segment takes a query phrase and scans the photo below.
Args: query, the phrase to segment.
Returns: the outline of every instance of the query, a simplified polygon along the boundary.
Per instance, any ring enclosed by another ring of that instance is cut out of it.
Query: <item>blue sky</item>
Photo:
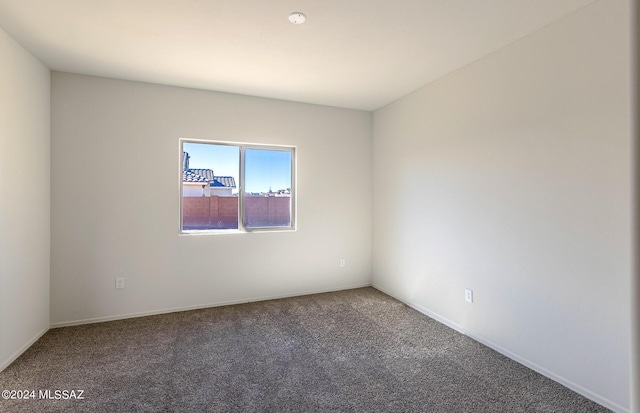
[[[255,149],[247,148],[245,152],[245,160],[246,168],[245,175],[246,192],[267,192],[270,188],[274,191],[291,187],[291,152],[287,151]],[[216,176],[231,176],[235,178],[237,185],[239,181],[239,166],[240,148],[236,146],[221,145],[204,143],[183,142],[183,150],[190,154],[190,168],[212,169]]]

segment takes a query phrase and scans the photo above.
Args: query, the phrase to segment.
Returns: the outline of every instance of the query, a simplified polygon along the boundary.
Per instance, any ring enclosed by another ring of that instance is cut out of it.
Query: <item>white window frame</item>
[[[188,235],[218,234],[239,233],[266,232],[284,232],[297,230],[296,220],[297,212],[296,181],[297,159],[295,146],[247,143],[239,142],[221,141],[181,138],[179,141],[179,215],[179,235]],[[238,229],[218,229],[184,230],[183,225],[183,143],[190,143],[219,145],[239,147],[239,170],[237,186],[238,190]],[[245,227],[245,153],[246,149],[253,149],[291,152],[291,177],[290,200],[290,226]]]

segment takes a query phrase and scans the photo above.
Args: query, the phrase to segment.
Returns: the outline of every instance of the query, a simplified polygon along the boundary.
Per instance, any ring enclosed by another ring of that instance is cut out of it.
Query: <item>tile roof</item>
[[[235,178],[228,176],[222,176],[218,177],[213,175],[213,171],[209,169],[188,169],[183,172],[183,182],[210,183],[210,187],[221,187],[236,188]]]
[[[210,169],[204,169],[190,168],[186,170],[203,178],[207,181],[212,181],[214,178],[214,171]]]
[[[219,187],[236,188],[235,178],[228,176],[214,176],[213,170],[209,169],[188,168],[189,164],[189,159],[190,157],[188,153],[183,151],[183,182],[210,183],[210,187]]]
[[[224,187],[235,188],[236,186],[235,180],[234,177],[226,176],[216,176],[212,181],[210,185],[212,187]]]
[[[184,172],[183,170],[183,182],[202,182],[204,183],[209,182],[206,178],[189,170],[185,170]]]

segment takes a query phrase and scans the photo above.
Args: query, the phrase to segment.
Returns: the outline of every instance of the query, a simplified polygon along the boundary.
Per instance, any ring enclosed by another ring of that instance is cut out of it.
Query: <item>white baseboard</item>
[[[209,308],[246,303],[301,296],[339,291],[366,287],[370,287],[371,283],[364,283],[360,284],[350,285],[329,289],[317,289],[293,292],[289,293],[264,296],[259,296],[234,300],[225,301],[187,306],[175,307],[142,312],[123,314],[112,316],[101,317],[52,323],[50,328],[56,328],[87,324],[121,320],[125,319],[155,315]]]
[[[512,352],[490,341],[478,336],[467,334],[467,336],[487,346],[517,362],[555,381],[593,401],[618,413],[630,413],[629,409],[619,405],[596,393],[555,373]]]
[[[480,336],[470,334],[460,325],[418,304],[404,300],[389,292],[374,283],[373,282],[372,287],[394,298],[412,308],[457,331],[523,365],[557,382],[583,396],[617,413],[629,413],[630,410],[596,393],[557,374],[550,370],[530,361],[525,358],[506,349],[495,343]]]
[[[0,372],[1,372],[12,363],[30,347],[49,330],[50,327],[46,327],[41,330],[20,348],[5,360],[0,363]]]

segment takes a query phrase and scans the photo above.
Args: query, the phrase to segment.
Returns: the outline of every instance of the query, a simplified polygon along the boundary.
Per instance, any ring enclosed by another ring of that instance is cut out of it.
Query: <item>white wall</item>
[[[212,196],[226,196],[228,197],[233,196],[232,189],[233,188],[215,188],[209,187],[209,195]]]
[[[627,1],[613,0],[593,4],[373,113],[374,157],[374,215],[373,284],[379,288],[560,381],[583,394],[620,412],[629,408],[631,213],[631,171],[629,99],[629,31]],[[474,304],[464,302],[464,288],[474,289]]]
[[[0,119],[0,371],[8,365],[49,328],[50,215],[50,75],[48,70],[0,29]]]
[[[204,189],[202,184],[188,184],[186,182],[183,186],[182,196],[194,197],[211,196],[211,190],[208,185],[204,185]]]
[[[52,251],[51,310],[52,326],[188,307],[212,305],[369,285],[371,269],[371,113],[366,112],[53,72],[52,77]],[[290,145],[297,146],[297,232],[261,233],[198,236],[179,236],[179,182],[182,164],[178,138],[191,138]],[[126,289],[115,290],[114,277],[126,277]],[[140,191],[140,182],[154,182],[152,191]],[[346,268],[339,268],[340,257],[348,260]],[[87,188],[78,195],[77,187]]]

